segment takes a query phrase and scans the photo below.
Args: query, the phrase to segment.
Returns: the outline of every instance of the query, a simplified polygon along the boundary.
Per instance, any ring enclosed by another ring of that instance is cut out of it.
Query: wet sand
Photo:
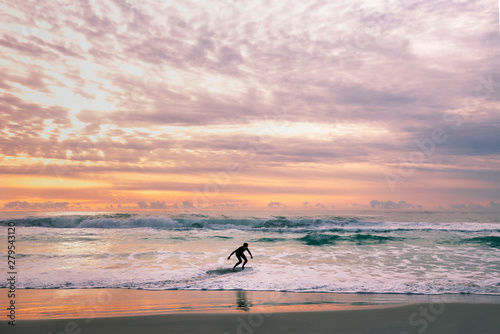
[[[103,289],[76,290],[18,290],[16,297],[16,326],[9,325],[7,316],[0,324],[0,332],[5,333],[97,333],[229,333],[393,333],[397,334],[430,333],[467,333],[494,334],[500,327],[500,302],[497,296],[468,296],[376,295],[261,292],[255,291],[150,291]],[[6,291],[2,288],[2,306],[7,304]]]

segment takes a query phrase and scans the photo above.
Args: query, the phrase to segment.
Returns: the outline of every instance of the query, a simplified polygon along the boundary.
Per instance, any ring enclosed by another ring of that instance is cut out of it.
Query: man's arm
[[[249,249],[247,247],[247,250],[253,260],[253,257]]]
[[[232,255],[236,252],[236,250],[232,252],[228,258],[228,261],[230,259]]]

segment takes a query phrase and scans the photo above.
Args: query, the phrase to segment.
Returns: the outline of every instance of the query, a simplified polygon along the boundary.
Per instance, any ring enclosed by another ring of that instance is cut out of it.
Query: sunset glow
[[[206,0],[193,2],[117,0],[113,1],[8,1],[1,3],[2,18],[0,26],[0,131],[2,138],[0,153],[2,186],[0,209],[30,209],[13,203],[55,203],[66,202],[65,209],[120,207],[137,208],[139,202],[160,202],[159,208],[232,204],[239,207],[338,208],[374,208],[371,201],[402,203],[402,209],[451,208],[471,204],[493,209],[500,207],[500,91],[498,3],[491,1],[417,2],[411,6],[402,1],[261,1]]]

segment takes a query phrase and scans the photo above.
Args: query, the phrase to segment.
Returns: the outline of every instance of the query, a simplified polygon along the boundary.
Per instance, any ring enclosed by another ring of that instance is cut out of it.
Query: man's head
[[[243,246],[246,247],[249,245],[246,243],[244,243]]]

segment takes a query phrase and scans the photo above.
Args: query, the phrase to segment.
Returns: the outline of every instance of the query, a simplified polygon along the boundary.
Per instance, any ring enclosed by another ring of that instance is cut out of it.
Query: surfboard
[[[235,271],[231,268],[220,268],[206,271],[207,274],[212,275],[223,275],[231,273],[235,273],[243,271],[244,272],[251,271],[254,269],[251,267],[245,267],[244,271],[243,269],[242,271],[241,267],[237,267]]]

